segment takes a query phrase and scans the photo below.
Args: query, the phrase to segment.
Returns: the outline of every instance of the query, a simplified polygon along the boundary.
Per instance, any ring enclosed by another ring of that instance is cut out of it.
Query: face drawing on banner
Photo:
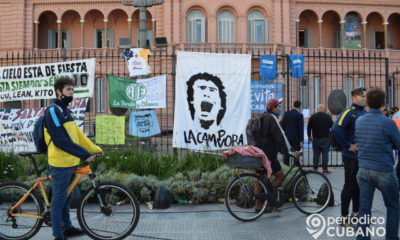
[[[187,98],[191,115],[192,120],[199,123],[202,128],[207,130],[215,123],[215,125],[219,125],[221,121],[224,116],[226,109],[226,94],[224,91],[225,87],[223,85],[221,80],[216,76],[206,73],[199,73],[192,76],[187,83],[188,88],[187,91]]]

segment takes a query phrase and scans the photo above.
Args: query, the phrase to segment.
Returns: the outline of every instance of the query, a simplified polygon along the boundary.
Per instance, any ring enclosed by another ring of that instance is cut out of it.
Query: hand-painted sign
[[[131,112],[129,126],[129,134],[134,136],[143,137],[150,137],[152,136],[160,133],[160,129],[157,117],[156,112],[155,110],[149,110],[145,111],[135,111]]]
[[[74,93],[74,97],[78,98],[89,97],[93,95],[95,68],[95,59],[90,59],[64,62],[29,65],[0,67],[0,102],[14,101],[19,100],[46,99],[52,99],[56,97],[53,86],[55,81],[59,78],[64,77],[72,78],[75,82]]]

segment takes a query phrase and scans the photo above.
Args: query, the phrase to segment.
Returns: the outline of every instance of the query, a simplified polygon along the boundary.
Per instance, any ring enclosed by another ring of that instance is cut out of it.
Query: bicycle
[[[328,179],[321,173],[314,171],[307,171],[302,168],[299,160],[292,155],[289,156],[295,159],[295,164],[292,165],[279,185],[275,187],[271,184],[270,180],[262,175],[253,173],[240,173],[236,170],[236,176],[231,180],[226,189],[225,194],[225,204],[230,214],[237,219],[241,221],[253,221],[262,215],[267,207],[267,204],[272,207],[277,208],[281,207],[288,199],[283,190],[288,188],[293,202],[296,208],[301,212],[305,214],[309,214],[320,213],[328,207],[332,192],[332,188]],[[228,157],[228,165],[236,168],[258,169],[262,168],[261,159],[254,157],[244,157],[237,154]],[[296,167],[294,174],[289,178],[290,174]],[[256,205],[262,206],[261,209],[257,209]],[[283,184],[287,178],[287,182]]]
[[[126,187],[118,183],[112,182],[100,182],[96,179],[96,175],[92,172],[89,164],[74,171],[75,176],[68,189],[67,198],[84,175],[88,175],[92,184],[88,191],[83,194],[77,209],[77,218],[80,225],[87,235],[94,239],[101,240],[107,239],[116,240],[122,239],[128,236],[136,227],[140,216],[140,212],[138,200],[132,191]],[[35,183],[31,187],[19,182],[5,182],[0,184],[0,239],[13,240],[17,240],[28,239],[34,236],[40,229],[43,223],[51,227],[50,210],[50,202],[44,188],[43,183],[51,179],[52,176],[41,178],[34,155],[39,154],[34,152],[22,152],[18,154],[22,157],[27,157],[32,160],[36,173],[37,178]],[[36,187],[40,187],[43,200],[38,196],[36,191]]]

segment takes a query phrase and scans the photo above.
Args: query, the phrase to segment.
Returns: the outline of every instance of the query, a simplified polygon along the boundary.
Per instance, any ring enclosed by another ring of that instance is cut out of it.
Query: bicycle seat
[[[19,152],[18,154],[22,157],[29,157],[33,155],[37,155],[42,153],[36,152]]]

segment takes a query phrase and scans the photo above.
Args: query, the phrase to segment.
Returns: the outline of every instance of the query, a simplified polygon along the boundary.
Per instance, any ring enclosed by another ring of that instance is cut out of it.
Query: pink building
[[[155,45],[155,37],[165,36],[170,44],[181,50],[251,52],[254,56],[254,72],[257,72],[258,58],[260,54],[283,54],[282,49],[287,53],[304,53],[310,56],[307,62],[314,63],[306,68],[306,78],[296,82],[290,82],[286,91],[292,100],[298,98],[307,103],[308,108],[314,109],[318,103],[325,102],[331,89],[342,88],[348,95],[351,88],[358,86],[383,86],[390,92],[391,105],[400,105],[400,100],[398,88],[400,79],[398,69],[400,65],[400,2],[396,0],[356,0],[350,1],[316,0],[265,0],[222,0],[216,1],[194,0],[165,0],[164,4],[147,8],[146,44],[150,47]],[[17,54],[22,60],[18,64],[38,63],[38,56],[54,56],[58,51],[48,49],[66,49],[65,52],[82,56],[82,51],[110,50],[115,57],[120,54],[119,49],[138,45],[139,9],[123,5],[120,0],[92,0],[78,1],[56,0],[0,0],[0,56],[7,56],[0,65],[16,64],[10,60],[11,53]],[[371,58],[377,54],[382,61],[388,60],[386,64],[373,71]],[[103,64],[103,69],[99,71],[99,77],[114,69],[115,65],[104,68]],[[316,53],[325,59],[323,63],[312,60],[311,56]],[[286,72],[279,57],[279,71]],[[364,63],[363,68],[355,69],[350,66]],[[47,59],[42,61],[56,61],[58,57]],[[172,65],[162,72],[170,73]],[[382,78],[371,78],[375,73]],[[123,59],[117,63],[123,68]],[[343,57],[352,60],[344,63]],[[161,63],[154,60],[153,65]],[[281,73],[280,80],[286,75]]]

